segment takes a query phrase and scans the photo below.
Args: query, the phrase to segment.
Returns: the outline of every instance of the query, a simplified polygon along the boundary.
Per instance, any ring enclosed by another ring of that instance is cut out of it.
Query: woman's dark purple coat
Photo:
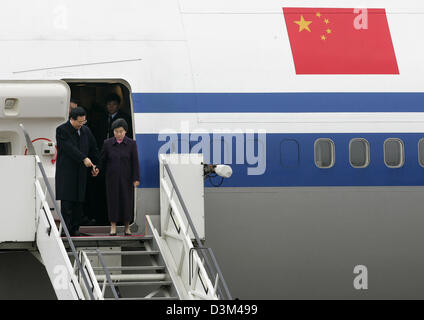
[[[136,141],[125,136],[121,144],[117,142],[115,137],[105,140],[101,154],[101,170],[105,173],[106,183],[106,191],[108,211],[109,221],[114,222],[131,222],[134,217],[134,192],[133,181],[140,181],[138,153]]]

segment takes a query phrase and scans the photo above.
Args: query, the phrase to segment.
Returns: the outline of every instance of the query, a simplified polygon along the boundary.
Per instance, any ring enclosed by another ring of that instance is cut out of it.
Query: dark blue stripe
[[[209,113],[218,112],[302,112],[424,112],[424,93],[394,93],[389,93],[133,93],[134,112],[141,113],[205,112]]]
[[[246,169],[253,166],[238,164],[231,164],[234,174],[231,178],[224,181],[222,187],[283,187],[316,186],[419,186],[424,185],[424,168],[418,164],[418,141],[423,138],[424,134],[356,134],[267,134],[266,139],[266,170],[264,174],[259,176],[249,176]],[[142,188],[159,188],[158,150],[164,142],[158,141],[157,134],[139,134],[137,138],[141,164]],[[315,140],[323,137],[331,138],[334,142],[336,149],[336,161],[334,167],[327,169],[320,169],[315,166],[314,159],[314,144]],[[383,143],[388,137],[396,137],[403,140],[405,147],[405,163],[403,167],[398,169],[390,169],[384,164]],[[349,165],[349,140],[360,137],[367,139],[370,144],[370,165],[363,169],[355,169]],[[282,140],[288,140],[289,152],[295,152],[299,149],[299,154],[283,159],[281,151]],[[233,142],[233,163],[235,163],[235,146]],[[210,187],[209,181],[204,186]],[[197,143],[192,141],[191,147]]]

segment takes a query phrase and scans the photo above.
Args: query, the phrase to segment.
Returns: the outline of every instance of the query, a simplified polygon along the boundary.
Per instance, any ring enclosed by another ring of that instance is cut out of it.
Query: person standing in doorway
[[[123,119],[126,121],[127,125],[126,135],[132,139],[133,135],[131,124],[132,124],[131,117],[125,113],[121,109],[120,111],[121,100],[120,96],[114,93],[111,94],[106,97],[107,120],[107,129],[105,133],[106,134],[105,139],[114,138],[114,133],[112,128],[112,124],[115,120],[119,119]]]
[[[70,100],[69,111],[69,115],[73,109],[77,108],[79,104],[79,100],[74,97],[71,97]]]
[[[86,123],[86,111],[81,107],[75,107],[70,113],[70,120],[56,128],[56,137],[58,152],[57,156],[55,182],[56,192],[56,200],[61,200],[61,211],[67,227],[72,236],[80,236],[79,228],[83,213],[83,205],[85,197],[87,178],[87,170],[90,169],[93,176],[98,176],[99,170],[95,165],[99,160],[99,154],[95,139],[88,127],[83,125]]]
[[[111,128],[115,136],[105,140],[102,148],[100,169],[105,173],[108,215],[111,226],[110,235],[113,236],[117,235],[116,226],[118,222],[123,222],[125,226],[125,236],[131,235],[130,224],[134,217],[134,188],[138,187],[140,183],[139,163],[137,145],[135,141],[127,137],[128,125],[124,119],[117,119],[112,124]]]

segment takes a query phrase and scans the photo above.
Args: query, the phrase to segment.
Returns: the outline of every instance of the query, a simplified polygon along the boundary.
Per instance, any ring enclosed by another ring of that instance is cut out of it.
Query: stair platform
[[[139,247],[145,241],[152,240],[153,236],[147,235],[148,236],[136,234],[129,236],[112,236],[104,234],[92,234],[94,235],[71,237],[73,243],[75,247]],[[63,243],[68,250],[69,246],[68,241],[66,237],[62,237]]]

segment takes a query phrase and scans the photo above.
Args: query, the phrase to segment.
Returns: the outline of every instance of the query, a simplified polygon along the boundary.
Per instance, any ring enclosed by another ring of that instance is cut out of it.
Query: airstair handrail
[[[46,173],[42,164],[38,156],[35,151],[32,141],[28,133],[22,124],[19,124],[24,134],[26,140],[28,152],[27,154],[36,156],[36,161],[42,174],[43,179],[48,191],[48,193],[51,199],[55,209],[57,213],[66,236],[68,242],[73,254],[76,263],[78,268],[81,273],[86,288],[90,288],[89,283],[76,250],[65,222],[55,198],[53,191],[47,177]],[[93,293],[89,289],[88,292],[91,300],[95,300]]]
[[[212,249],[204,247],[201,241],[197,231],[191,218],[180,191],[175,180],[167,162],[163,158],[163,164],[166,171],[175,191],[187,220],[191,230],[195,238],[198,247],[198,252],[202,255],[208,269],[211,274],[213,274],[212,268],[208,258],[205,252],[209,253],[211,257],[216,271],[218,275],[219,280],[224,288],[227,300],[232,300],[232,297],[222,273],[217,261],[213,253]],[[223,295],[223,293],[220,287],[218,288]]]
[[[110,273],[106,265],[102,255],[101,252],[97,249],[96,248],[96,252],[98,256],[100,262],[104,271],[106,279],[107,280],[109,284],[113,295],[115,300],[118,300],[119,298],[115,287],[111,278]]]

